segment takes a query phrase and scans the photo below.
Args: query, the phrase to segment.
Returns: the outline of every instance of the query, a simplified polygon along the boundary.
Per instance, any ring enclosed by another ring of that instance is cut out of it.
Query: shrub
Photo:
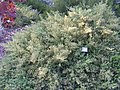
[[[54,5],[53,9],[56,10],[61,11],[59,12],[64,12],[68,11],[69,7],[72,7],[78,5],[84,8],[88,7],[92,7],[95,3],[99,3],[101,1],[105,1],[103,0],[52,0],[54,1]]]
[[[33,9],[37,9],[40,13],[45,13],[49,11],[50,9],[50,7],[44,3],[39,0],[27,0],[27,2],[25,4],[29,5],[27,6],[32,6]]]
[[[17,4],[17,13],[16,11],[17,15],[15,22],[16,20],[16,26],[22,26],[30,24],[33,22],[36,22],[40,20],[40,17],[37,11],[38,10],[32,10],[32,7],[30,6],[28,7],[27,5],[23,4]]]
[[[118,0],[115,1],[117,2],[113,2],[112,7],[113,5],[113,8],[116,13],[116,15],[120,17],[120,1]]]
[[[119,90],[120,86],[120,70],[119,64],[120,46],[120,38],[118,37],[118,33],[120,29],[119,22],[119,18],[116,17],[109,7],[105,4],[101,3],[90,9],[83,9],[79,7],[72,8],[70,13],[69,11],[67,16],[63,16],[57,12],[55,12],[52,14],[48,14],[48,18],[44,19],[31,27],[27,28],[27,30],[16,34],[12,42],[10,42],[6,45],[7,53],[6,57],[2,61],[0,67],[0,89],[13,89],[20,90],[18,89],[31,90],[60,90],[58,89],[67,90]],[[88,52],[84,53],[81,49],[83,47],[88,47]]]
[[[61,12],[65,12],[69,10],[69,7],[73,7],[77,5],[82,6],[80,7],[87,8],[92,7],[95,3],[104,2],[108,2],[106,3],[112,7],[114,12],[115,12],[117,16],[120,16],[120,1],[118,0],[52,0],[54,1],[54,5],[53,10],[57,10]]]

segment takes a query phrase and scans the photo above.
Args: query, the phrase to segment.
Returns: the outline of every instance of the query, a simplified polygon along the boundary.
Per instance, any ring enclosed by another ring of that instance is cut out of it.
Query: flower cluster
[[[16,16],[16,7],[14,2],[25,2],[25,0],[7,0],[3,1],[5,0],[0,0],[0,16],[2,17],[1,20],[3,24],[4,27],[6,28],[10,28],[14,26],[15,22],[14,23]]]

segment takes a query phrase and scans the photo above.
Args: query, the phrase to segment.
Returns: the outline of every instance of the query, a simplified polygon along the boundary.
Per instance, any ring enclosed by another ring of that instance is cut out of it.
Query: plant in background
[[[29,6],[30,6],[34,9],[36,9],[42,14],[43,14],[50,11],[50,7],[44,3],[40,0],[28,0],[28,1],[24,3]]]
[[[113,8],[116,13],[117,16],[120,17],[120,0],[114,0],[113,4]]]
[[[38,0],[50,6],[53,6],[54,5],[53,0]]]
[[[16,11],[17,16],[15,20],[16,24],[15,22],[15,27],[19,27],[31,24],[32,23],[36,22],[40,20],[40,18],[39,14],[37,10],[33,10],[32,7],[33,6],[28,6],[24,4],[19,4],[21,3],[17,4],[16,8],[17,6],[17,13]]]
[[[38,14],[36,10],[34,10],[30,7],[28,7],[25,5],[23,3],[25,0],[22,0],[23,1],[21,2],[21,0],[19,1],[20,3],[15,3],[18,2],[18,0],[12,0],[12,3],[14,4],[10,4],[9,7],[6,6],[9,4],[9,0],[6,1],[1,1],[1,6],[0,11],[1,9],[0,14],[1,12],[0,23],[0,43],[5,43],[11,40],[12,40],[12,36],[16,33],[14,32],[20,31],[22,30],[18,27],[22,27],[24,26],[35,22],[39,20],[40,19]],[[4,8],[8,8],[8,9],[8,11],[4,9]],[[5,3],[5,7],[4,5]]]
[[[57,12],[53,12],[53,14],[48,14],[47,18],[29,27],[24,31],[15,35],[12,41],[8,43],[5,46],[7,50],[7,54],[0,64],[0,88],[4,90],[5,89],[15,89],[20,90],[18,89],[31,90],[75,90],[120,90],[120,75],[119,71],[120,67],[119,67],[120,43],[120,38],[118,37],[118,33],[120,29],[119,18],[116,17],[109,7],[106,4],[100,3],[88,9],[83,9],[80,7],[71,8],[67,15],[64,16]],[[87,47],[88,49],[87,55],[81,51],[82,47]]]
[[[1,0],[0,3],[0,16],[2,17],[1,20],[3,22],[3,26],[6,28],[10,28],[14,26],[16,15],[16,7],[14,2],[23,2],[26,0],[4,0],[6,1]]]
[[[8,1],[4,1],[0,3],[0,16],[2,17],[1,21],[3,22],[3,26],[6,27],[12,27],[14,20],[16,17],[16,9],[15,4],[10,0],[6,0]]]
[[[101,1],[105,3],[105,2],[110,6],[111,6],[113,10],[116,14],[118,16],[120,16],[119,11],[120,13],[120,0],[53,0],[54,4],[53,10],[57,10],[61,12],[65,12],[69,10],[70,7],[73,7],[77,5],[81,6],[83,8],[89,8],[91,7],[96,3],[102,2]]]
[[[67,12],[71,6],[72,7],[73,7],[77,5],[82,6],[80,7],[85,8],[92,7],[95,3],[99,3],[101,1],[106,1],[104,0],[53,0],[54,4],[53,10],[57,10],[61,12]]]

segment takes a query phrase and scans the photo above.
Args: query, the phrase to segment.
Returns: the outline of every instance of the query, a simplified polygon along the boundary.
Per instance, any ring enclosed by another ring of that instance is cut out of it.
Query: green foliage
[[[120,2],[119,4],[115,3],[113,3],[113,7],[115,12],[116,12],[116,15],[120,17]]]
[[[65,4],[66,6],[66,4],[65,0],[53,0],[54,2],[54,7],[52,9],[55,11],[59,10],[57,11],[61,12],[65,12],[67,10]]]
[[[78,5],[81,7],[86,8],[87,7],[91,7],[95,4],[100,2],[101,1],[105,1],[103,0],[53,0],[54,2],[54,10],[57,10],[61,12],[66,12],[70,6],[71,7]]]
[[[54,1],[54,5],[53,10],[57,10],[61,12],[65,12],[70,8],[68,7],[73,7],[77,5],[78,5],[83,8],[89,8],[93,6],[95,4],[100,2],[104,2],[105,4],[105,2],[110,6],[112,7],[117,16],[120,16],[120,4],[115,2],[115,0],[52,0]]]
[[[17,15],[16,22],[16,26],[22,26],[30,24],[33,22],[36,22],[40,20],[40,17],[37,11],[38,10],[32,10],[32,9],[29,5],[29,8],[27,5],[21,4],[17,4]]]
[[[48,14],[48,18],[42,20],[26,30],[22,32],[15,35],[13,41],[9,42],[6,46],[7,54],[0,64],[0,88],[4,90],[5,89],[13,89],[20,90],[18,89],[31,90],[75,90],[119,90],[120,76],[119,70],[120,70],[119,64],[120,60],[120,38],[118,37],[118,33],[120,29],[119,20],[114,14],[109,7],[105,4],[101,3],[90,9],[83,9],[79,7],[71,8],[71,12],[68,12],[68,15],[63,16],[57,12],[55,12],[52,14]],[[88,53],[83,53],[81,50],[82,47],[88,47],[89,50]]]
[[[37,10],[41,12],[39,13],[45,13],[49,11],[50,9],[51,8],[47,5],[43,3],[38,0],[26,0],[28,1],[24,4],[27,4],[29,7],[31,5],[33,9],[37,9]]]
[[[109,6],[110,5],[113,9],[113,10],[116,14],[116,16],[120,17],[120,3],[115,2],[118,0],[107,0]]]

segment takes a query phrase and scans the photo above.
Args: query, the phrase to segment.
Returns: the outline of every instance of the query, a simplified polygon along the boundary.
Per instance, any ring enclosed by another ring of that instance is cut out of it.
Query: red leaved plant
[[[0,12],[1,22],[2,22],[4,27],[6,28],[10,28],[14,26],[15,22],[16,14],[16,7],[14,2],[24,2],[27,0],[4,0],[6,1],[0,0]]]

